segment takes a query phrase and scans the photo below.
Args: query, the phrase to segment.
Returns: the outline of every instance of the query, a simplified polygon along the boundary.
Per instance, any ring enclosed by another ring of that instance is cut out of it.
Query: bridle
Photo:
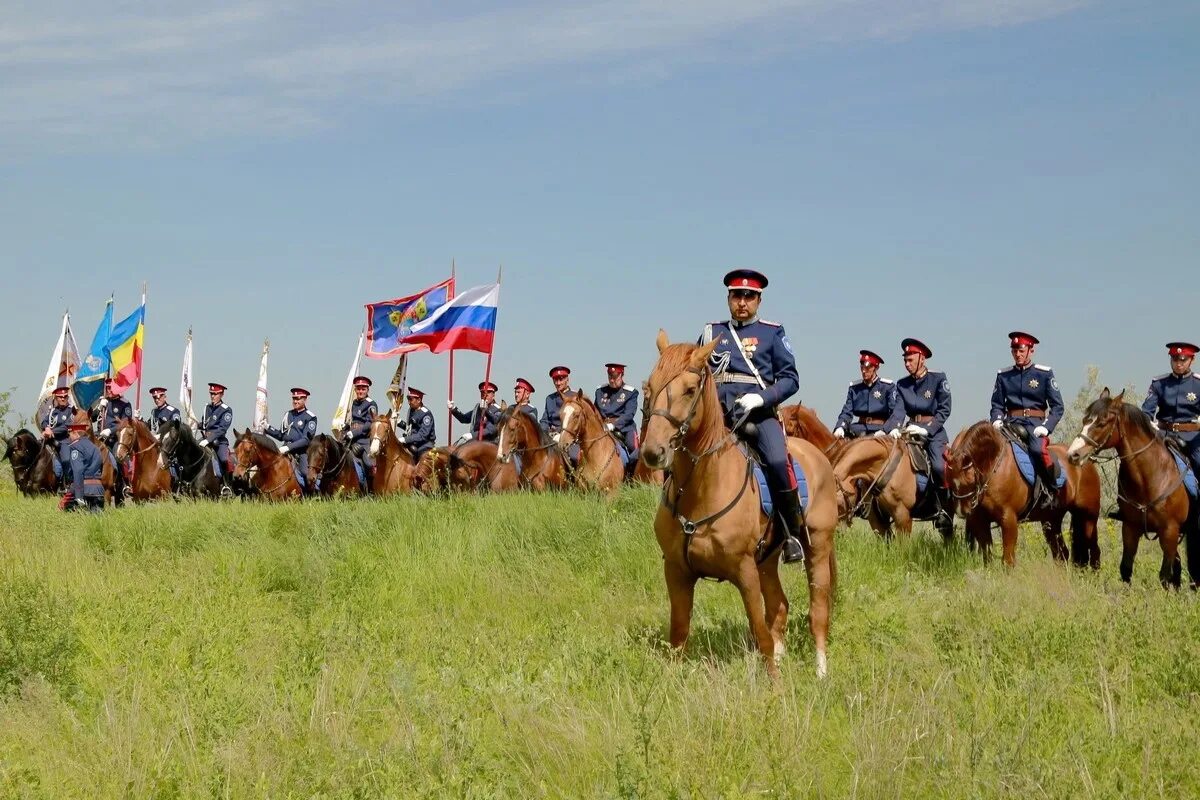
[[[131,457],[135,458],[140,455],[147,452],[160,443],[151,436],[149,444],[145,447],[129,453],[129,452],[122,458],[118,453],[114,453],[118,461],[124,461]],[[118,435],[118,449],[124,448],[127,452],[132,448],[123,441],[123,437],[126,430],[131,432],[135,446],[137,441],[137,431],[133,423],[130,423],[127,428],[121,431]]]
[[[600,421],[601,433],[591,438],[584,438],[575,431],[568,431],[564,426],[562,433],[570,433],[574,440],[580,447],[581,456],[580,460],[582,465],[582,454],[590,451],[593,445],[607,437],[612,441],[613,446],[604,462],[600,467],[597,473],[598,476],[603,476],[614,459],[618,454],[617,448],[621,446],[618,442],[614,432],[607,430],[602,420]],[[585,423],[584,417],[585,413],[581,403],[574,413],[580,418],[579,427],[581,430]],[[558,445],[561,452],[566,455],[571,443],[563,445],[560,437]],[[565,458],[565,463],[569,464],[571,459]]]

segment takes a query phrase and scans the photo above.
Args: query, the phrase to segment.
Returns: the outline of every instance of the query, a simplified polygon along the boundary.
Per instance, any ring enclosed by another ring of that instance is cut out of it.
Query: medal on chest
[[[757,349],[759,341],[758,337],[747,337],[741,340],[743,353],[748,360],[752,358]]]
[[[1195,402],[1197,398],[1197,394],[1193,392],[1188,392],[1185,398],[1190,402]]]
[[[932,398],[932,394],[931,390],[926,389],[923,393],[923,398],[928,399]]]
[[[1029,387],[1036,389],[1039,385],[1039,381],[1035,378],[1030,380],[1028,383]]]

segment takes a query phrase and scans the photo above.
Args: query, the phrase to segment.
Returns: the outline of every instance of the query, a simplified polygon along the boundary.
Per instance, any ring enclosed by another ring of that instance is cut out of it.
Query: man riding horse
[[[1053,492],[1058,480],[1058,468],[1048,449],[1048,440],[1064,413],[1064,404],[1052,369],[1048,366],[1032,363],[1032,358],[1039,341],[1035,336],[1021,331],[1013,331],[1008,334],[1014,366],[998,371],[991,400],[990,418],[994,427],[1000,429],[1007,425],[1023,429],[1032,460],[1048,489]]]
[[[836,422],[833,436],[838,439],[847,438],[852,439],[867,435],[885,436],[884,426],[893,413],[897,400],[895,384],[891,379],[878,377],[878,368],[885,362],[880,356],[869,350],[859,350],[861,380],[850,384],[845,402]],[[857,422],[851,421],[854,416],[859,417]]]
[[[279,452],[298,462],[299,475],[303,476],[308,474],[307,449],[312,437],[316,434],[317,418],[307,409],[306,404],[310,391],[301,387],[294,387],[290,390],[293,408],[284,414],[281,428],[267,427],[264,433],[282,443],[279,447]],[[306,491],[310,493],[315,491],[316,487],[306,486]]]
[[[221,383],[209,382],[210,401],[205,407],[199,429],[200,437],[199,446],[212,448],[215,455],[214,462],[223,480],[228,483],[229,448],[227,433],[232,424],[233,417],[231,408],[222,400],[227,387]]]
[[[1195,473],[1200,477],[1200,373],[1192,372],[1194,356],[1200,348],[1193,344],[1185,342],[1171,342],[1166,345],[1170,356],[1171,372],[1153,378],[1141,409],[1150,417],[1157,428],[1176,440],[1188,458]]]
[[[471,411],[460,411],[452,399],[447,401],[451,413],[460,422],[469,424],[469,431],[457,440],[456,445],[474,439],[496,443],[498,434],[497,425],[502,410],[495,398],[498,386],[490,381],[483,381],[478,384],[480,400]]]
[[[952,534],[953,521],[950,515],[951,499],[945,483],[945,465],[944,452],[949,440],[944,426],[951,412],[951,395],[945,373],[928,371],[926,360],[932,356],[932,349],[916,338],[904,338],[901,343],[904,364],[908,375],[896,382],[898,402],[885,428],[893,438],[899,438],[902,432],[921,441],[930,461],[931,483],[927,491],[936,492],[939,510],[935,525],[945,538]],[[904,428],[900,427],[907,415],[909,422]]]
[[[41,420],[42,434],[45,439],[52,440],[57,450],[57,457],[53,462],[54,475],[62,483],[69,482],[71,477],[67,470],[70,459],[69,425],[73,420],[76,411],[69,403],[69,387],[59,387],[53,390],[53,401],[45,417]]]
[[[782,326],[778,323],[761,320],[758,315],[762,294],[768,283],[767,277],[755,270],[737,269],[726,274],[724,280],[731,319],[706,325],[699,340],[699,344],[717,343],[709,358],[726,422],[754,448],[761,458],[777,514],[785,529],[783,556],[785,563],[802,562],[805,553],[797,535],[803,531],[805,523],[798,494],[798,485],[788,452],[786,436],[777,415],[778,406],[798,390],[798,374],[791,345]]]
[[[343,434],[354,458],[362,464],[367,486],[371,485],[371,478],[374,468],[374,460],[369,451],[370,432],[372,423],[379,414],[378,405],[367,393],[372,383],[370,378],[361,375],[353,378],[354,399],[351,404],[349,423]]]
[[[623,444],[629,457],[629,473],[638,459],[636,439],[637,432],[636,415],[639,405],[639,390],[624,382],[625,364],[610,362],[605,365],[608,378],[607,382],[595,390],[594,403],[604,419],[607,430],[614,433]]]
[[[409,448],[415,462],[419,463],[422,456],[428,451],[433,449],[436,443],[436,433],[433,415],[423,404],[424,392],[410,386],[407,391],[407,398],[409,405],[406,429],[407,433],[402,442]]]
[[[181,413],[177,408],[167,402],[167,388],[156,385],[148,390],[154,405],[150,412],[150,430],[156,441],[161,438],[160,430],[164,423],[173,421],[177,423],[181,422]],[[178,478],[178,463],[176,459],[170,457],[166,462],[166,467],[171,477],[172,487]]]

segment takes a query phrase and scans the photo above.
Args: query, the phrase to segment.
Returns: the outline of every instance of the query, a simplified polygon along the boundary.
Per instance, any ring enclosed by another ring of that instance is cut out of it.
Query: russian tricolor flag
[[[491,353],[493,348],[497,316],[500,284],[495,283],[468,289],[440,307],[426,319],[412,325],[410,332],[400,340],[406,344],[425,344],[434,354],[448,350],[463,349]]]

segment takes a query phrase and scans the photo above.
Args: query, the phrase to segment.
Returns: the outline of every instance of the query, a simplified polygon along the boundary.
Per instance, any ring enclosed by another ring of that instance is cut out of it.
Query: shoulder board
[[[163,407],[169,412],[177,412],[178,410],[177,408],[169,404]]]
[[[1164,373],[1166,374],[1159,375],[1153,378],[1152,381],[1156,381],[1163,380],[1172,376],[1173,373]]]
[[[636,389],[632,386],[628,384],[624,384],[622,388],[626,391],[639,391]]]
[[[219,407],[223,409],[229,409],[229,406],[223,402],[222,402]]]
[[[853,380],[849,382],[849,386],[852,387],[863,385],[865,383],[861,380]]]
[[[769,326],[778,327],[782,327],[781,323],[762,319],[759,319],[758,322]]]
[[[1033,364],[1034,368],[1042,371],[1046,371],[1048,372],[1053,370],[1050,366],[1039,364]]]
[[[418,409],[421,411],[426,412],[424,413],[429,413],[428,409],[426,407],[422,406]]]
[[[997,370],[998,374],[1005,374],[1016,370],[1016,366],[1008,366],[1010,367],[1001,368]]]
[[[1193,377],[1198,378],[1200,378],[1200,372],[1195,372],[1197,373],[1193,373]]]
[[[887,378],[878,378],[878,381],[882,383],[888,384],[892,384],[895,382],[891,379]]]

